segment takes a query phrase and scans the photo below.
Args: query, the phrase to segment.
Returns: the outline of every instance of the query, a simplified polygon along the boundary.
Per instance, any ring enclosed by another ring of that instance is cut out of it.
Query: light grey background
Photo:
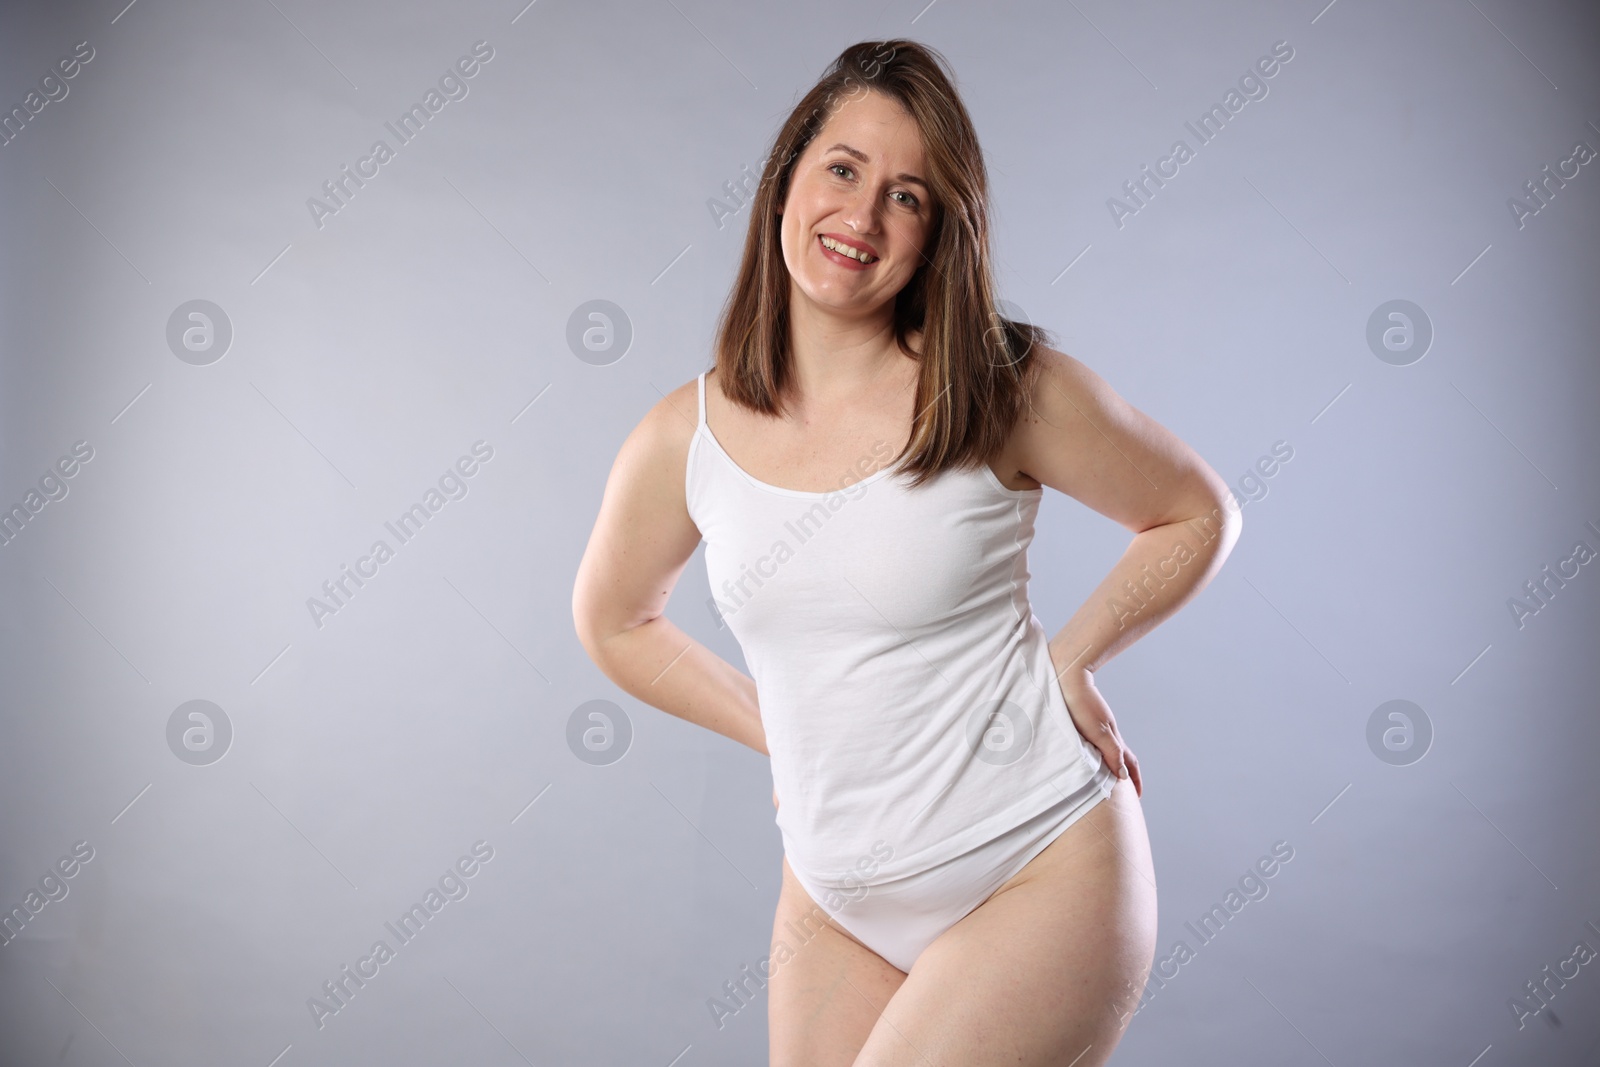
[[[79,840],[94,855],[0,952],[0,1058],[5,1065],[764,1063],[765,996],[718,1024],[709,1002],[767,953],[781,854],[762,756],[626,697],[588,661],[571,630],[571,584],[618,444],[654,401],[701,370],[743,240],[744,211],[719,230],[708,203],[759,161],[785,113],[843,46],[907,35],[945,51],[992,169],[1002,294],[1236,484],[1281,440],[1294,451],[1247,506],[1243,540],[1199,599],[1102,671],[1099,680],[1141,762],[1160,896],[1159,958],[1182,939],[1195,955],[1146,997],[1114,1060],[1119,1064],[1600,1064],[1600,959],[1586,964],[1520,1030],[1508,1002],[1600,936],[1596,697],[1600,564],[1588,564],[1519,628],[1507,601],[1581,542],[1600,551],[1595,415],[1600,161],[1590,162],[1521,227],[1507,203],[1581,141],[1600,149],[1595,9],[1577,2],[911,3],[346,3],[8,4],[0,18],[0,106],[9,112],[82,40],[95,55],[0,153],[4,381],[0,381],[0,504],[9,510],[81,439],[94,455],[0,552],[4,743],[0,757],[0,909],[16,908]],[[1123,550],[1126,530],[1049,492],[1031,558],[1034,611],[1054,634]],[[1106,205],[1281,40],[1295,55],[1209,144],[1120,228]],[[320,1029],[307,1004],[479,840],[494,851],[453,899]],[[356,159],[481,39],[494,57],[320,229],[306,202]],[[306,606],[480,439],[494,456],[321,627]],[[1421,307],[1435,335],[1421,360],[1392,366],[1367,345],[1368,318],[1395,298]],[[214,701],[234,731],[223,759],[196,767],[168,746],[168,720],[188,700]],[[168,318],[196,298],[219,305],[234,331],[223,358],[195,366],[167,345]],[[596,698],[617,703],[633,732],[623,759],[593,766],[567,741],[574,711]],[[569,319],[596,298],[622,308],[633,339],[597,366],[568,346]],[[1209,944],[1188,929],[1281,840],[1295,855]],[[1433,738],[1392,765],[1368,743],[1369,720],[1391,699],[1420,706]],[[738,666],[739,648],[713,624],[698,556],[672,598],[672,619]]]

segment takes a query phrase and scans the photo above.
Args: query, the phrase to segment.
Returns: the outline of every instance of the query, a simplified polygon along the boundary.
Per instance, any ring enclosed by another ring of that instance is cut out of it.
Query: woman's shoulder
[[[1023,410],[1033,418],[1055,423],[1058,417],[1082,410],[1081,401],[1108,388],[1103,380],[1083,362],[1064,352],[1044,344],[1036,344],[1029,356],[1030,369],[1025,378],[1027,401]]]
[[[698,425],[698,378],[692,378],[664,395],[646,411],[629,435],[623,450],[641,462],[662,471],[681,470]]]

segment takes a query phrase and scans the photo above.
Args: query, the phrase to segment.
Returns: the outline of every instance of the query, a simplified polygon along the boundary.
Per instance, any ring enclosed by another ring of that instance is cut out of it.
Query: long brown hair
[[[902,104],[920,128],[933,206],[923,262],[894,300],[893,319],[897,347],[920,362],[914,422],[908,443],[896,461],[915,486],[945,469],[986,463],[1003,446],[1026,401],[1038,363],[1032,356],[1035,345],[1053,343],[1043,328],[1000,315],[991,266],[987,172],[973,124],[952,83],[947,61],[936,50],[907,39],[861,42],[846,48],[786,118],[766,159],[751,209],[740,270],[722,312],[715,344],[717,379],[728,398],[764,415],[782,415],[785,390],[791,383],[788,337],[790,277],[782,255],[779,210],[783,207],[797,160],[841,102],[868,90],[885,93]],[[910,332],[923,330],[921,356],[906,344]]]

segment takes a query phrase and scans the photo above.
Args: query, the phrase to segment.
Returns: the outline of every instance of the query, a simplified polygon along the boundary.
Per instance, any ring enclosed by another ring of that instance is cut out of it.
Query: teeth
[[[859,252],[853,248],[822,235],[821,240],[825,247],[865,263],[874,262],[876,258],[866,253]]]

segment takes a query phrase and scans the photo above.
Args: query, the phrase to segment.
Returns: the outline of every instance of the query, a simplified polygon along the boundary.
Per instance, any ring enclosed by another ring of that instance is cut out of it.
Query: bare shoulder
[[[647,410],[625,440],[617,456],[617,467],[627,466],[629,473],[646,474],[651,482],[658,482],[666,475],[676,472],[680,498],[685,465],[690,444],[697,424],[698,412],[697,383],[693,378],[663,396]]]
[[[641,530],[628,536],[665,540],[688,552],[700,538],[688,512],[686,481],[688,457],[698,418],[696,381],[691,380],[661,397],[646,411],[619,447],[603,495],[599,523],[620,536],[620,526],[638,524]]]
[[[697,422],[697,386],[693,379],[660,399],[647,411],[620,446],[604,490],[597,518],[576,577],[573,604],[574,616],[587,647],[604,637],[653,618],[663,610],[673,585],[702,537],[688,513],[685,488],[687,455]]]
[[[1086,364],[1073,356],[1045,345],[1037,345],[1033,357],[1038,369],[1030,379],[1031,387],[1023,422],[1059,424],[1062,419],[1081,410],[1083,404],[1104,404],[1116,395],[1107,382]]]
[[[676,454],[686,454],[697,425],[698,413],[698,389],[696,379],[691,379],[666,394],[649,409],[641,420],[640,427],[654,444]],[[708,380],[708,391],[711,386]]]
[[[1227,486],[1193,449],[1153,418],[1131,405],[1101,376],[1081,360],[1047,346],[1037,346],[1034,357],[1039,362],[1026,407],[1017,425],[1014,452],[1019,468],[1042,484],[1063,492],[1135,532],[1203,512],[1225,497]]]

